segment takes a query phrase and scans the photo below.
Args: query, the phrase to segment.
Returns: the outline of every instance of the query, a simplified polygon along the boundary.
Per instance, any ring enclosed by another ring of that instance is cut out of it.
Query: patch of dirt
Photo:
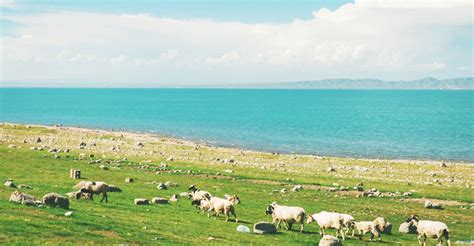
[[[425,203],[425,201],[430,201],[433,203],[442,204],[440,205],[447,206],[462,206],[469,205],[468,203],[450,200],[431,199],[425,198],[411,198],[407,199],[400,199],[405,202],[420,203]]]
[[[271,180],[256,180],[251,179],[247,180],[243,180],[243,181],[248,182],[255,184],[261,184],[278,185],[287,185],[287,184],[282,182]]]

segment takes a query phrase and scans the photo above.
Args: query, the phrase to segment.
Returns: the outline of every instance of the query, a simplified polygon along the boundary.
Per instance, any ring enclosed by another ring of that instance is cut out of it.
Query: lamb
[[[338,237],[340,233],[344,241],[345,239],[345,232],[343,231],[344,223],[344,218],[340,213],[321,211],[323,212],[313,214],[308,216],[307,221],[308,224],[313,223],[311,222],[316,221],[320,228],[320,235],[323,236],[325,235],[325,229],[327,229],[332,228],[337,230],[336,233],[336,237]]]
[[[343,221],[344,233],[346,236],[347,234],[349,231],[349,230],[353,229],[355,221],[352,215],[346,214],[341,213],[339,214],[343,217]]]
[[[89,193],[91,194],[90,199],[93,200],[93,194],[102,194],[102,198],[101,201],[102,203],[105,199],[106,204],[108,202],[108,198],[107,191],[109,190],[109,186],[104,182],[98,181],[94,182],[88,181],[82,181],[73,187],[77,190],[79,190],[83,193]]]
[[[272,223],[273,224],[277,223],[277,227],[280,228],[280,223],[284,221],[285,229],[289,231],[294,223],[301,223],[300,232],[303,232],[304,226],[305,210],[300,207],[295,207],[278,205],[276,202],[274,202],[268,206],[266,210],[266,214],[272,215],[273,220]]]
[[[19,203],[21,204],[30,206],[31,205],[36,205],[36,202],[34,197],[25,193],[20,192],[18,191],[14,191],[11,195],[9,201],[12,202]]]
[[[362,240],[364,235],[370,231],[371,235],[370,241],[372,241],[375,235],[379,239],[377,240],[381,241],[381,237],[380,234],[382,230],[379,224],[380,222],[376,220],[372,221],[365,221],[355,222],[354,224],[354,228],[352,232],[352,237],[354,237],[355,231],[357,231],[359,235],[359,239]]]
[[[238,196],[234,195],[235,196],[232,196],[227,199],[216,197],[212,197],[209,201],[210,208],[208,210],[208,215],[210,218],[210,212],[214,210],[214,214],[217,218],[222,211],[224,213],[226,217],[225,221],[228,221],[229,217],[229,213],[231,213],[235,218],[235,222],[239,222],[235,212],[235,205],[240,203],[240,200]]]
[[[417,227],[418,237],[418,241],[420,245],[426,246],[426,241],[427,237],[433,238],[438,240],[438,245],[442,245],[444,236],[448,246],[451,245],[449,236],[449,232],[448,228],[446,224],[438,221],[423,220],[419,220],[419,218],[416,214],[409,217],[406,222],[411,223]]]
[[[209,192],[205,191],[204,191],[197,189],[195,185],[191,185],[188,190],[192,191],[191,192],[188,197],[189,199],[196,200],[210,200],[212,196]]]

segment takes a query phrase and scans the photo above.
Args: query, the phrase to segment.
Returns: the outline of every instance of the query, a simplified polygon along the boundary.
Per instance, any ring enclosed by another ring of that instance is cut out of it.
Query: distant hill
[[[270,88],[293,89],[409,89],[429,89],[460,90],[465,89],[474,90],[474,77],[456,78],[439,80],[435,78],[428,77],[422,79],[407,81],[387,81],[375,79],[329,79],[308,81],[290,82],[264,83],[247,84],[224,86],[226,87],[237,88]],[[217,86],[220,87],[225,87],[223,86]]]

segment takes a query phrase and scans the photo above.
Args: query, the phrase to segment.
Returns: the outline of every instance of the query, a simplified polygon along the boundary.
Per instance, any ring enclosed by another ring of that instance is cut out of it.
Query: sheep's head
[[[307,224],[310,224],[314,221],[316,220],[311,216],[313,215],[308,215],[307,218],[307,222],[306,220]]]
[[[189,191],[193,191],[193,192],[197,190],[197,187],[193,184],[191,185],[190,185],[188,189]]]
[[[405,221],[408,223],[412,222],[417,223],[419,220],[419,216],[417,215],[412,215]]]
[[[266,210],[266,214],[269,215],[273,214],[274,210],[274,208],[273,204],[270,204],[267,208]]]
[[[204,195],[207,200],[210,200],[212,198],[210,194],[208,193],[207,193]]]
[[[240,204],[240,198],[236,195],[234,195],[228,198],[229,201],[234,203],[235,204]]]

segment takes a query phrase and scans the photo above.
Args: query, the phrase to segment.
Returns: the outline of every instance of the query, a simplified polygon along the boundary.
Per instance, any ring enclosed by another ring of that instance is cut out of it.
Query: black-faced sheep
[[[285,228],[286,230],[290,230],[293,224],[297,223],[301,224],[300,232],[303,232],[304,226],[305,210],[300,207],[294,207],[278,205],[276,202],[274,202],[268,206],[266,210],[266,214],[272,215],[273,224],[277,223],[277,227],[279,228],[281,222],[284,222]]]
[[[418,234],[418,240],[420,244],[425,246],[427,237],[433,238],[438,240],[438,245],[442,245],[443,237],[446,241],[448,246],[451,246],[449,235],[449,231],[447,226],[444,222],[425,220],[419,220],[419,217],[416,215],[411,215],[407,220],[408,223],[412,222],[414,226],[416,226]]]

